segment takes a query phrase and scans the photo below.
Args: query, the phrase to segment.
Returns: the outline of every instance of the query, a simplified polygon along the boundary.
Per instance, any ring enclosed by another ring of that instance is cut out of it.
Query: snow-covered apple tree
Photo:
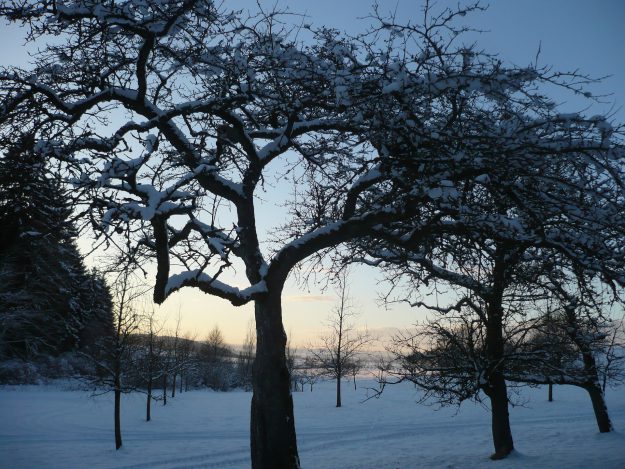
[[[437,350],[457,359],[466,358],[458,373],[445,374],[426,367],[416,371],[422,384],[445,398],[467,398],[474,390],[483,390],[491,402],[495,458],[505,457],[514,447],[508,419],[508,400],[504,371],[509,343],[504,323],[515,323],[516,330],[527,311],[523,306],[529,286],[548,273],[559,270],[582,285],[605,284],[617,299],[625,280],[624,157],[623,128],[602,115],[588,116],[578,113],[563,113],[543,92],[554,84],[590,98],[578,85],[589,80],[574,74],[553,74],[546,69],[530,68],[519,71],[519,82],[500,82],[499,89],[481,78],[473,82],[475,66],[488,76],[502,73],[497,61],[492,62],[465,50],[453,88],[442,84],[435,92],[446,106],[428,106],[430,120],[421,120],[422,127],[395,124],[387,131],[403,146],[388,160],[408,176],[400,180],[411,182],[403,194],[420,187],[430,198],[413,224],[404,221],[375,227],[358,256],[349,252],[348,262],[358,261],[385,268],[399,298],[411,301],[415,306],[431,306],[442,317],[430,330],[436,338],[428,352]],[[428,75],[444,76],[450,68],[447,45],[432,46],[437,59]],[[460,353],[477,335],[482,342],[479,361],[470,353]],[[408,35],[425,35],[427,29],[389,25],[405,39]],[[453,291],[450,303],[440,305],[437,288],[444,284]],[[432,174],[438,164],[438,184],[426,179],[415,185],[423,174]],[[432,302],[414,298],[426,291],[432,293]],[[451,362],[444,360],[435,365],[451,371]],[[401,357],[413,359],[414,348]],[[473,381],[470,392],[465,380]],[[430,290],[418,290],[428,284]]]
[[[282,323],[280,295],[291,268],[314,252],[367,233],[376,224],[402,218],[411,209],[401,205],[381,204],[357,211],[359,196],[385,178],[377,166],[376,153],[365,151],[368,108],[359,106],[382,91],[378,76],[356,58],[355,48],[331,31],[310,32],[311,44],[301,45],[273,13],[247,18],[241,14],[222,11],[210,0],[112,1],[88,0],[20,1],[2,2],[1,16],[24,24],[40,52],[34,55],[32,69],[2,69],[1,144],[6,145],[24,131],[36,134],[34,153],[63,161],[76,196],[89,206],[94,232],[113,240],[117,234],[124,242],[129,259],[140,265],[155,260],[154,300],[159,303],[181,288],[191,286],[239,305],[255,302],[257,349],[254,365],[251,436],[253,467],[299,467],[285,349],[286,337]],[[342,208],[331,217],[312,221],[270,255],[262,252],[256,221],[257,195],[276,166],[295,172],[304,164],[331,169],[341,180]],[[241,289],[227,282],[239,272],[250,286]]]
[[[561,73],[535,65],[518,69],[505,68],[499,59],[454,45],[460,31],[449,24],[456,12],[448,11],[428,17],[428,9],[424,26],[405,25],[382,19],[379,34],[386,30],[388,54],[376,56],[380,68],[393,76],[386,89],[396,105],[386,108],[369,137],[381,154],[388,156],[382,167],[396,175],[387,194],[400,204],[410,205],[420,200],[414,219],[374,226],[366,242],[349,250],[334,266],[355,261],[386,268],[398,296],[422,307],[428,303],[410,297],[412,292],[420,295],[419,287],[430,284],[434,299],[439,285],[445,283],[457,293],[454,303],[443,305],[429,302],[439,314],[459,316],[447,326],[483,333],[483,360],[474,364],[469,379],[488,396],[492,408],[494,458],[506,457],[514,447],[508,417],[508,399],[504,371],[506,338],[505,321],[509,313],[517,323],[524,312],[521,290],[542,276],[559,269],[581,284],[596,282],[609,286],[616,298],[625,281],[623,257],[625,250],[624,186],[625,150],[622,125],[610,122],[609,116],[563,111],[547,93],[555,88],[587,100],[593,96],[584,89],[592,80],[576,73]],[[467,388],[442,378],[430,388],[448,395],[467,396]],[[315,188],[315,194],[332,194],[337,186],[324,181]],[[319,212],[318,197],[308,197],[307,214]],[[422,44],[416,55],[402,55],[406,44]],[[439,339],[454,333],[440,323],[436,327]],[[432,32],[449,25],[450,38]],[[461,331],[461,339],[466,342],[466,331]]]
[[[396,291],[401,299],[408,299],[416,306],[430,306],[439,317],[431,324],[427,335],[435,338],[428,346],[405,336],[400,342],[408,347],[398,354],[410,376],[443,399],[466,399],[482,389],[491,403],[495,458],[505,457],[514,447],[509,422],[505,370],[527,331],[528,300],[537,298],[539,293],[553,297],[555,289],[545,290],[545,282],[567,278],[588,289],[594,284],[605,284],[617,302],[624,282],[625,221],[623,217],[623,146],[617,132],[603,118],[556,114],[549,103],[534,95],[526,102],[513,93],[498,108],[481,110],[479,117],[468,110],[479,111],[482,102],[464,104],[468,120],[459,115],[458,122],[468,137],[458,142],[456,158],[464,160],[469,154],[477,172],[471,177],[447,180],[446,186],[434,191],[429,206],[438,222],[429,224],[430,235],[424,234],[423,225],[395,224],[375,228],[378,240],[364,245],[358,258],[372,265],[385,267],[392,286],[407,286],[413,297],[402,288]],[[424,361],[411,371],[416,356],[442,358],[432,362]],[[593,403],[601,401],[600,391],[594,382],[591,395]],[[439,298],[441,285],[454,293]],[[425,290],[432,294],[432,301],[419,298]],[[594,317],[602,316],[601,310],[594,310]],[[458,363],[447,361],[452,356]]]
[[[569,252],[594,269],[595,238],[572,236],[573,230],[527,229],[520,219],[548,219],[561,209],[563,217],[593,226],[602,213],[605,217],[595,229],[613,233],[623,224],[607,201],[622,202],[621,188],[606,185],[621,178],[620,155],[612,141],[617,132],[604,118],[557,114],[551,101],[536,91],[539,84],[560,84],[576,91],[582,77],[554,74],[547,69],[504,67],[499,60],[456,43],[461,30],[452,25],[475,6],[427,17],[425,27],[403,26],[378,18],[379,27],[356,39],[345,39],[338,31],[288,26],[279,14],[268,12],[255,16],[222,10],[210,0],[12,0],[1,3],[0,14],[29,28],[29,40],[38,46],[31,69],[0,69],[0,146],[26,131],[37,136],[33,152],[62,161],[77,197],[88,205],[94,230],[102,236],[123,240],[129,258],[140,265],[155,261],[154,300],[159,303],[182,287],[193,287],[240,305],[254,302],[257,339],[253,378],[251,438],[252,463],[255,468],[299,467],[280,295],[288,275],[299,262],[346,242],[369,237],[419,253],[424,236],[458,230],[485,230],[510,242],[546,243]],[[258,220],[258,205],[276,175],[290,174],[296,183],[279,239],[264,250]],[[606,256],[597,271],[622,281],[614,256]],[[573,195],[597,200],[597,209],[591,213],[575,204]],[[569,191],[569,180],[551,171],[561,163],[565,173],[577,174]],[[622,238],[606,238],[605,252]],[[473,201],[482,197],[491,200],[486,207]],[[388,251],[373,249],[384,260]]]
[[[600,432],[612,431],[599,379],[599,360],[610,319],[610,306],[617,309],[622,303],[617,290],[605,288],[603,293],[597,292],[598,278],[573,267],[556,253],[543,249],[529,248],[519,241],[514,249],[500,240],[492,240],[482,243],[452,235],[437,243],[437,248],[427,257],[395,251],[399,257],[392,260],[387,256],[384,262],[393,262],[386,271],[394,282],[407,276],[420,287],[420,292],[413,291],[412,305],[429,309],[429,319],[415,329],[397,335],[389,348],[395,359],[388,372],[393,378],[386,382],[412,381],[425,391],[423,400],[433,400],[441,405],[458,404],[467,399],[481,400],[484,393],[491,404],[495,458],[504,457],[513,443],[508,413],[507,381],[537,384],[559,383],[579,386],[588,391]]]
[[[618,379],[619,369],[610,369],[611,360],[619,360],[618,352],[615,356],[613,346],[619,334],[619,326],[615,311],[622,311],[623,304],[621,296],[594,279],[581,279],[562,270],[556,274],[550,272],[541,286],[535,285],[533,291],[538,314],[529,327],[531,334],[516,350],[517,355],[523,358],[505,374],[510,380],[540,384],[566,384],[580,387],[588,392],[594,411],[599,431],[603,433],[613,430],[604,396],[605,382],[609,379]]]

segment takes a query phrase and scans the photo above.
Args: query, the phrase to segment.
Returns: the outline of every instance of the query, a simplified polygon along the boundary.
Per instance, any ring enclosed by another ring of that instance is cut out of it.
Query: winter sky
[[[585,0],[535,0],[509,1],[492,1],[487,11],[464,17],[466,24],[485,32],[468,36],[466,42],[475,42],[486,51],[499,54],[504,63],[526,65],[533,62],[540,47],[539,65],[552,65],[555,70],[568,71],[578,70],[594,77],[608,77],[589,90],[596,95],[611,94],[603,99],[606,103],[593,106],[587,113],[612,112],[616,121],[625,122],[625,28],[625,3],[621,0],[599,0],[592,2]],[[221,328],[227,341],[231,343],[241,343],[254,310],[251,305],[235,308],[225,301],[187,289],[170,298],[158,311],[171,327],[178,308],[182,313],[183,328],[203,338],[216,323]],[[305,345],[319,334],[336,298],[332,290],[321,292],[312,285],[310,291],[289,281],[284,293],[284,322],[295,346]],[[278,8],[288,7],[290,11],[307,14],[309,23],[328,26],[354,34],[366,28],[371,7],[368,0],[294,0],[259,0],[262,7],[269,9],[277,4]],[[362,314],[360,319],[370,330],[388,332],[388,328],[405,327],[424,317],[422,313],[402,304],[387,309],[378,305],[377,297],[385,290],[377,286],[378,275],[374,269],[363,268],[353,271],[351,292]],[[0,65],[24,65],[29,60],[23,44],[23,30],[0,23]],[[423,0],[378,0],[381,14],[395,11],[399,20],[411,18],[418,22],[422,15]],[[260,209],[260,214],[278,224],[281,219],[281,208],[267,204]],[[560,101],[565,101],[564,110],[580,110],[580,102],[570,95],[555,96]],[[226,0],[227,7],[255,8],[255,2],[248,0]],[[457,1],[441,1],[436,6],[455,6]],[[294,16],[292,21],[302,21]]]

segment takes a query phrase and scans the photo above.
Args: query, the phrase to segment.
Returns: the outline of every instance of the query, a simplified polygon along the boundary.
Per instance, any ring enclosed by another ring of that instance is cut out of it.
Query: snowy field
[[[625,388],[608,390],[607,401],[616,432],[602,435],[597,432],[589,399],[583,391],[570,387],[555,387],[555,402],[546,402],[546,389],[526,389],[523,394],[526,404],[511,410],[512,427],[517,451],[506,460],[493,462],[487,458],[491,451],[489,413],[481,406],[468,403],[457,414],[455,408],[438,410],[415,404],[415,391],[410,385],[390,387],[381,398],[361,403],[365,395],[365,381],[357,391],[344,384],[344,408],[333,407],[333,383],[317,383],[314,392],[294,393],[299,452],[304,468],[557,468],[625,468]],[[113,442],[112,394],[93,398],[86,392],[68,390],[59,385],[0,387],[0,467],[5,468],[240,468],[249,467],[248,435],[250,394],[243,392],[220,393],[207,391],[191,391],[169,400],[166,408],[155,402],[152,422],[143,422],[145,401],[142,395],[123,396],[123,449],[115,452]]]

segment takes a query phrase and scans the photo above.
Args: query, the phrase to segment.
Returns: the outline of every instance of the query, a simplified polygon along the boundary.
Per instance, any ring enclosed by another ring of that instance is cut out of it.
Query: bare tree
[[[358,359],[358,355],[373,339],[366,330],[358,330],[353,321],[357,314],[349,295],[346,272],[343,272],[337,280],[337,291],[339,299],[337,306],[333,310],[329,323],[330,332],[326,335],[321,337],[319,346],[309,346],[309,352],[313,366],[321,371],[326,375],[336,380],[336,407],[341,407],[341,380],[350,373],[350,370]]]
[[[609,332],[603,345],[604,353],[603,363],[600,369],[602,388],[604,394],[608,383],[619,384],[625,383],[625,316],[611,322]]]
[[[383,82],[359,64],[349,41],[325,30],[312,32],[314,44],[305,46],[298,42],[297,33],[279,25],[276,13],[248,19],[237,13],[223,12],[210,0],[139,3],[129,0],[106,3],[63,1],[41,3],[12,0],[0,6],[0,15],[31,27],[33,41],[43,41],[48,31],[60,39],[46,48],[42,43],[36,71],[2,71],[2,139],[20,128],[37,128],[41,155],[65,160],[77,192],[91,210],[92,227],[113,242],[115,233],[125,234],[124,243],[138,264],[154,259],[159,266],[154,284],[154,301],[160,303],[182,287],[193,287],[225,299],[238,306],[254,301],[257,336],[253,383],[251,448],[253,467],[299,467],[290,384],[285,357],[286,336],[282,323],[281,292],[290,270],[311,254],[368,233],[373,225],[403,216],[413,208],[381,206],[363,211],[358,209],[360,193],[368,192],[384,178],[372,153],[362,152],[364,130],[372,125],[363,115],[369,112],[346,103],[373,102],[372,93],[382,94]],[[256,221],[256,191],[262,186],[273,162],[282,157],[285,166],[295,170],[308,164],[330,167],[343,158],[347,164],[340,164],[344,184],[335,216],[298,227],[274,253],[263,253]],[[241,289],[226,282],[224,272],[243,272],[249,285]],[[119,122],[120,109],[129,114],[127,122]],[[369,91],[356,82],[362,80],[372,84]]]
[[[518,383],[549,384],[570,384],[582,387],[589,393],[600,432],[611,431],[611,426],[599,382],[598,364],[595,358],[606,335],[600,330],[607,321],[605,303],[601,298],[610,293],[610,303],[621,303],[613,288],[606,288],[603,294],[595,289],[602,282],[596,274],[578,270],[556,252],[543,248],[531,248],[520,243],[513,245],[494,240],[481,244],[472,239],[465,243],[461,237],[451,236],[447,242],[439,241],[435,251],[440,253],[426,258],[412,257],[413,265],[403,267],[422,282],[430,282],[436,304],[416,299],[413,305],[427,308],[434,315],[414,332],[399,335],[390,350],[396,359],[396,367],[391,374],[412,381],[425,391],[424,399],[433,398],[442,405],[462,402],[466,399],[480,399],[480,391],[484,392],[491,402],[492,428],[495,450],[494,459],[505,457],[513,446],[508,413],[508,397],[506,380]],[[447,286],[448,304],[440,305],[437,300]],[[558,305],[557,312],[549,307],[554,304]]]
[[[215,325],[206,338],[201,344],[198,353],[199,363],[202,375],[202,384],[216,390],[227,390],[231,388],[234,382],[235,366],[231,359],[232,353],[226,342],[218,325]]]
[[[554,297],[549,298],[551,305],[547,313],[532,325],[542,339],[538,342],[532,340],[518,348],[521,354],[525,352],[533,359],[521,362],[507,372],[508,379],[538,384],[566,384],[580,387],[588,392],[593,408],[599,431],[603,433],[613,431],[605,400],[601,377],[612,373],[605,368],[610,361],[611,335],[617,333],[609,316],[610,308],[619,304],[618,298],[610,298],[609,290],[599,291],[595,283],[587,282],[580,284],[577,278],[573,284],[563,282],[564,276],[560,275],[557,279],[550,275],[551,282],[547,286]]]
[[[193,353],[195,342],[195,335],[186,334],[182,337],[179,349],[179,369],[180,379],[179,392],[182,394],[183,390],[188,391],[189,375],[194,365],[195,359]]]
[[[347,366],[348,374],[351,374],[352,379],[355,391],[357,388],[357,384],[356,379],[358,375],[363,369],[365,364],[363,359],[360,357],[352,360]]]
[[[134,336],[140,329],[143,318],[136,308],[136,302],[144,292],[134,285],[132,279],[132,273],[128,270],[124,270],[115,276],[113,283],[114,329],[112,337],[101,338],[86,355],[96,366],[96,374],[90,378],[91,383],[96,386],[96,392],[114,392],[114,429],[116,450],[122,447],[121,420],[121,395],[137,389],[130,378],[134,377],[135,354],[137,346]]]
[[[253,322],[249,322],[248,329],[245,338],[237,357],[237,366],[238,386],[240,386],[247,390],[251,390],[252,388],[253,365],[256,345],[256,334]]]
[[[161,384],[162,390],[161,399],[164,407],[167,405],[167,393],[169,381],[169,375],[172,369],[172,350],[170,341],[168,337],[163,337],[162,340],[163,345],[160,356],[161,374]]]
[[[171,397],[174,398],[176,390],[176,381],[182,366],[182,358],[180,349],[181,347],[180,327],[181,323],[181,313],[179,308],[172,344],[172,359],[173,361],[171,371],[172,369],[172,390]]]
[[[153,398],[153,388],[155,380],[161,377],[162,373],[162,369],[160,365],[160,356],[163,349],[163,338],[158,336],[163,327],[156,322],[154,308],[146,316],[142,343],[144,356],[139,371],[146,385],[146,421],[151,421],[151,405]]]
[[[301,385],[303,391],[304,385],[308,385],[311,393],[313,390],[313,386],[322,378],[323,374],[323,370],[319,370],[316,365],[316,362],[313,357],[307,356],[305,359],[301,369],[299,371],[299,377]]]

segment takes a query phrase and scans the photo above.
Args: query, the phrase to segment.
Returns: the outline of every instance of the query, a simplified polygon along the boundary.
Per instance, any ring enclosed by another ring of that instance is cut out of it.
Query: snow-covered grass
[[[590,402],[584,391],[571,387],[555,387],[555,402],[547,402],[546,388],[523,390],[524,406],[511,408],[511,418],[517,451],[505,461],[489,461],[491,450],[489,413],[483,407],[473,404],[439,410],[415,404],[416,393],[409,384],[387,388],[381,398],[361,403],[366,394],[366,382],[361,381],[357,391],[345,383],[343,390],[344,408],[334,408],[333,382],[318,383],[313,392],[294,393],[299,452],[304,468],[538,468],[625,468],[625,388],[610,390],[606,396],[616,433],[598,434]],[[169,399],[166,408],[155,402],[152,422],[144,422],[145,396],[137,394],[123,396],[123,449],[115,452],[113,442],[112,395],[92,397],[86,392],[68,390],[58,385],[16,386],[0,388],[0,468],[131,468],[249,467],[249,393],[193,391]]]

